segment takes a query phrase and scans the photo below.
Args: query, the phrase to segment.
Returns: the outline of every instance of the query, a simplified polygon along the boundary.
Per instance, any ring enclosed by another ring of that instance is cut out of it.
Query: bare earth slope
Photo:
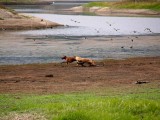
[[[47,28],[51,28],[53,27],[60,26],[60,24],[49,21],[43,19],[30,16],[26,15],[21,15],[13,11],[1,8],[0,9],[0,30],[17,30],[32,29]]]
[[[107,16],[155,16],[159,17],[160,16],[160,12],[159,11],[155,11],[147,9],[114,9],[107,7],[94,7],[86,8],[82,6],[79,6],[75,7],[68,9],[71,10],[71,11],[79,13],[80,12],[90,12],[98,15]]]

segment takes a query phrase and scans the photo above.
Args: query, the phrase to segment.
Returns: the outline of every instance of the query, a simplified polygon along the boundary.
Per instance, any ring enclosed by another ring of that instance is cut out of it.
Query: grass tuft
[[[61,120],[92,120],[91,117],[92,116],[86,115],[87,114],[83,111],[76,110],[78,111],[70,111],[66,113],[64,113],[66,114],[62,116],[58,119]]]

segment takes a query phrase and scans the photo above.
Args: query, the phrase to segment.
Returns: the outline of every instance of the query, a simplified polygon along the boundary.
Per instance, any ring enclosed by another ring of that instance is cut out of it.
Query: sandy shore
[[[50,28],[58,26],[60,26],[62,25],[54,22],[49,21],[39,18],[27,15],[28,14],[19,14],[14,11],[6,9],[0,8],[0,31],[9,30],[18,30],[35,29],[46,28]]]
[[[67,66],[66,64],[61,65],[60,63],[39,64],[21,65],[12,65],[0,66],[0,93],[56,93],[73,92],[93,90],[101,89],[106,88],[123,86],[127,90],[128,88],[136,86],[135,81],[145,81],[150,82],[146,84],[157,85],[155,86],[160,87],[160,57],[143,57],[141,58],[135,58],[123,60],[103,60],[104,66],[94,67],[77,67],[75,63],[73,63]],[[102,62],[97,62],[100,66]]]
[[[31,29],[29,30],[33,29],[48,28],[54,28],[52,27],[63,26],[60,24],[56,23],[45,20],[40,18],[32,17],[30,18],[26,18],[16,19],[12,19],[0,20],[0,26],[1,26],[0,30],[24,30]]]

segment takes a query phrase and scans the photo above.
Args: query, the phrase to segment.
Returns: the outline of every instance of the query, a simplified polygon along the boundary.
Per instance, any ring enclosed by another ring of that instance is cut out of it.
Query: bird
[[[64,38],[68,39],[66,38],[69,38],[64,34],[63,33]]]
[[[80,23],[80,22],[72,19],[70,20],[76,23]]]
[[[110,26],[112,26],[109,22],[105,22]]]
[[[64,25],[67,27],[69,27],[69,25]]]
[[[98,34],[99,32],[99,30],[95,29],[95,32],[96,30]]]
[[[137,33],[137,31],[133,31],[133,33]]]
[[[115,31],[121,30],[119,29],[114,28]]]
[[[84,37],[84,39],[87,39],[87,37]]]
[[[43,21],[43,19],[40,20]]]
[[[153,33],[150,28],[145,28],[144,32],[145,31],[149,31],[147,32]]]
[[[145,30],[143,31],[150,30],[150,28],[145,28]]]
[[[133,42],[133,39],[130,40]]]
[[[131,50],[133,47],[134,46],[130,46]]]
[[[138,38],[138,36],[135,36],[135,38]]]

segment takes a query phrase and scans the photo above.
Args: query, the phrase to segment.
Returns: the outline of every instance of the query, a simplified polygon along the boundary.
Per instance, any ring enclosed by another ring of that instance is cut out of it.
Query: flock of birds
[[[117,32],[121,31],[120,30],[119,28],[115,28],[113,24],[112,24],[107,21],[106,20],[106,25],[107,23],[108,27],[112,27],[113,30]],[[138,39],[140,37],[136,36],[129,36],[128,38],[133,44],[134,40],[134,39]],[[149,28],[145,28],[144,31],[146,31],[148,33],[153,33],[151,29]],[[79,25],[80,22],[76,20],[72,19],[69,20],[75,23],[78,23]],[[64,34],[61,35],[66,39],[69,39],[69,37]],[[131,32],[135,34],[138,33],[139,33],[139,32],[135,30]],[[98,33],[100,33],[100,30],[96,29],[93,29]],[[121,49],[125,49],[125,46],[121,46]],[[133,45],[132,45],[128,48],[132,49],[133,47]],[[65,27],[71,27],[69,25],[65,25]],[[86,35],[85,37],[84,35],[83,39],[87,39]],[[42,20],[41,18],[41,22],[44,22],[43,18]],[[49,36],[46,35],[45,37],[47,38]],[[110,38],[110,40],[113,40],[113,38]],[[34,41],[37,39],[33,38]],[[51,28],[52,30],[52,27]]]
[[[139,32],[135,30],[131,32],[134,34],[130,36],[126,36],[128,41],[130,41],[130,45],[124,45],[124,43],[121,43],[118,49],[123,52],[124,51],[131,51],[131,52],[135,50],[135,46],[134,45],[136,44],[136,40],[140,39],[139,38],[139,36],[135,36],[137,35],[135,34]],[[121,32],[121,29],[120,28],[116,28],[115,25],[108,22],[106,22],[106,26],[113,30],[113,31],[117,32]],[[30,39],[34,41],[33,43],[38,45],[36,49],[35,50],[35,51],[39,51],[40,50],[38,46],[40,45],[38,43],[40,39],[42,39],[41,37],[39,38],[32,38]],[[151,29],[150,28],[146,28],[143,30],[147,32],[145,33],[153,33]],[[68,36],[64,34],[63,33],[61,37],[65,39],[70,39],[70,36]],[[101,31],[101,30],[97,28],[93,28],[93,32],[95,29],[95,32],[100,33]],[[48,39],[53,38],[48,35],[46,35],[42,37],[45,39]],[[71,19],[71,21],[75,23],[79,24],[82,23],[76,20]],[[112,40],[112,41],[116,39],[117,38],[110,37],[105,39],[111,40]],[[33,56],[35,53],[32,51],[30,51],[29,56]],[[83,37],[79,39],[90,39],[86,36],[81,36]],[[45,22],[45,20],[44,19],[40,19],[40,22]],[[67,25],[63,26],[66,27],[71,27],[73,26]],[[71,47],[73,51],[73,47],[72,46],[68,49],[71,49]],[[97,53],[98,52],[100,51],[96,49]],[[79,49],[79,45],[76,49]],[[2,30],[6,30],[4,29],[2,28]],[[59,53],[56,51],[55,51],[55,52]],[[52,27],[51,28],[52,30]]]
[[[127,38],[131,40],[131,42],[134,42],[134,38],[138,39],[140,37],[136,36],[131,36]],[[144,31],[146,31],[148,33],[155,33],[149,28],[145,28]],[[107,21],[106,20],[106,24],[110,27],[114,26],[112,25],[114,24],[112,24]],[[113,27],[113,29],[114,31],[118,32],[121,30],[118,28]],[[80,23],[80,22],[76,20],[71,19],[69,20],[75,23]],[[139,32],[135,30],[131,32],[135,34],[138,33],[139,33]],[[100,30],[97,29],[93,29],[98,33],[100,33]],[[63,34],[65,38],[69,38],[67,36]],[[124,49],[126,47],[122,46],[120,47]],[[132,46],[128,47],[131,49],[134,47]],[[68,25],[66,25],[66,27],[71,27]],[[87,37],[84,37],[84,39],[87,39]],[[113,40],[113,38],[112,38],[109,40]]]
[[[106,24],[110,27],[112,27],[113,30],[117,32],[121,31],[119,30],[121,29],[113,27],[114,25],[110,23],[107,21],[106,20]],[[133,37],[129,37],[127,38],[131,40],[131,42],[134,42],[134,38],[138,39],[138,36],[131,36]],[[145,28],[144,31],[146,31],[148,33],[153,33],[151,29],[149,28]],[[81,23],[79,21],[72,19],[69,20],[75,23]],[[61,35],[65,37],[63,38],[69,39],[67,38],[69,37],[64,34]],[[98,33],[100,33],[100,30],[96,29],[93,29]],[[131,32],[135,33],[133,34],[139,33],[139,32],[135,30]],[[2,32],[3,31],[7,29],[1,28]],[[71,27],[69,25],[65,25],[65,27]],[[42,22],[44,22],[44,19],[39,20]],[[126,47],[122,46],[120,47],[124,49]],[[132,46],[128,47],[131,49],[134,47]],[[84,38],[85,39],[87,39],[86,35]],[[37,39],[33,38],[34,41]],[[47,35],[44,37],[49,37]],[[112,40],[113,40],[113,38],[109,39]],[[54,27],[50,27],[51,29]]]

